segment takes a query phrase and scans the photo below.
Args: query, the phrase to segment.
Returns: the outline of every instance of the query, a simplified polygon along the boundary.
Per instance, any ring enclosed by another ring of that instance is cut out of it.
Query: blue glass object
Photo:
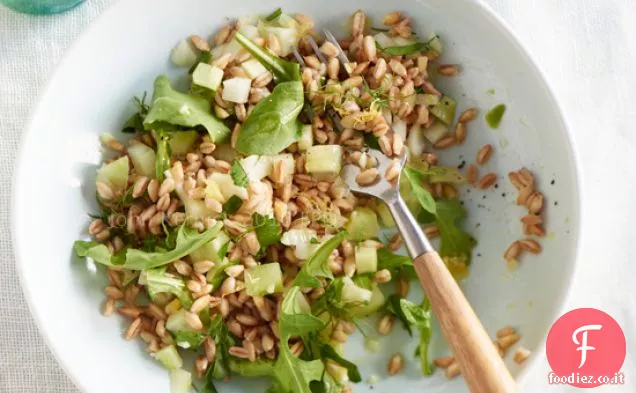
[[[41,15],[45,15],[63,12],[68,10],[82,3],[85,0],[0,0],[0,3],[18,12]]]

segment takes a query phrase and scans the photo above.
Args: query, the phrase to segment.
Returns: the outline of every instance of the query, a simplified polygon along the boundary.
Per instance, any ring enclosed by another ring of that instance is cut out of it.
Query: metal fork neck
[[[410,257],[414,259],[423,254],[434,250],[419,224],[408,208],[402,197],[398,194],[397,198],[387,202],[388,207],[397,227],[401,234]]]

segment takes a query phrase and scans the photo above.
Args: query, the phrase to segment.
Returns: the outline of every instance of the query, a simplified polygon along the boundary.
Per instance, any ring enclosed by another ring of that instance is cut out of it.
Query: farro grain
[[[348,335],[344,332],[341,330],[336,330],[332,333],[331,338],[335,341],[341,343],[346,343],[348,340]]]
[[[438,67],[438,72],[440,75],[447,76],[454,76],[458,74],[459,72],[459,68],[457,65],[447,64],[443,64]]]
[[[508,261],[515,260],[519,256],[521,251],[521,247],[519,241],[515,241],[508,247],[504,253],[503,258],[504,256],[504,260]]]
[[[245,268],[243,265],[235,265],[227,268],[224,271],[228,276],[235,277],[235,278],[240,276],[243,272]]]
[[[198,330],[202,329],[203,325],[198,315],[192,312],[186,312],[184,315],[184,319],[187,325],[193,329]]]
[[[397,11],[394,11],[387,14],[383,17],[383,24],[387,26],[391,26],[397,23],[401,20],[401,13]]]
[[[172,226],[177,226],[182,224],[185,220],[185,213],[181,212],[175,212],[169,215],[169,221]]]
[[[214,38],[214,42],[216,46],[219,46],[223,44],[228,41],[229,38],[233,28],[231,25],[226,25],[222,28],[221,28]]]
[[[121,273],[117,271],[109,268],[107,268],[107,276],[110,284],[115,287],[117,288],[121,288],[122,286],[120,274]]]
[[[397,250],[402,246],[403,242],[401,235],[399,233],[395,233],[390,239],[387,247],[392,251],[396,251]]]
[[[157,210],[161,212],[166,212],[170,206],[171,201],[170,196],[169,194],[165,194],[160,198],[159,199],[156,205],[157,206]]]
[[[379,81],[380,80],[386,75],[387,69],[387,64],[385,59],[381,58],[379,58],[373,70],[373,78]]]
[[[167,316],[165,312],[162,308],[157,305],[153,303],[151,303],[145,308],[145,313],[152,318],[156,319],[158,320],[167,318]]]
[[[462,144],[464,141],[466,137],[466,131],[467,131],[465,123],[459,122],[456,124],[455,131],[455,138],[458,144]]]
[[[519,341],[520,337],[517,333],[513,333],[508,335],[500,337],[497,338],[497,342],[502,349],[506,350],[512,346]]]
[[[97,182],[96,185],[97,192],[102,199],[105,200],[110,200],[114,198],[115,197],[115,193],[109,185],[103,182]]]
[[[108,316],[112,315],[115,311],[116,307],[116,302],[113,298],[109,298],[104,302],[103,309],[103,314],[104,316]]]
[[[391,376],[398,374],[401,370],[403,366],[404,360],[402,355],[398,353],[399,354],[394,354],[389,360],[387,367],[388,374]]]
[[[221,294],[222,296],[226,296],[236,291],[236,279],[233,277],[227,277],[223,282],[221,286]]]
[[[227,324],[228,330],[236,336],[239,337],[243,337],[243,328],[239,322],[232,318],[231,318],[227,320]]]
[[[349,277],[353,277],[355,273],[356,269],[356,265],[355,260],[353,257],[348,257],[344,260],[343,267],[343,271],[345,276]]]
[[[441,356],[433,360],[433,364],[437,367],[444,369],[450,366],[455,360],[453,356],[447,356]]]
[[[124,296],[126,303],[130,305],[134,305],[136,301],[136,299],[140,291],[140,287],[136,285],[129,285],[124,294]]]
[[[530,187],[534,187],[535,178],[532,172],[526,168],[522,168],[518,171],[519,179],[523,186]]]
[[[477,112],[478,111],[474,108],[468,108],[461,113],[458,120],[462,123],[467,123],[472,121],[476,118]]]
[[[150,180],[146,177],[144,176],[140,176],[135,182],[133,186],[132,197],[137,198],[141,196],[145,193],[148,186]]]
[[[332,57],[328,59],[327,68],[327,73],[330,79],[334,80],[338,80],[338,77],[340,69],[340,63],[337,57]],[[317,58],[316,61],[318,61]]]
[[[544,195],[541,193],[537,192],[533,192],[528,198],[527,202],[525,203],[529,213],[534,214],[538,214],[541,210],[543,208],[544,200]]]
[[[523,347],[520,347],[515,351],[513,359],[517,364],[521,364],[525,362],[526,359],[530,356],[531,352],[527,349]]]
[[[500,338],[516,333],[516,329],[513,327],[509,326],[505,326],[497,331],[496,333],[496,337],[499,338]]]
[[[267,35],[266,44],[266,48],[270,50],[273,54],[280,55],[282,49],[281,46],[280,42],[276,35],[272,33],[271,33]]]
[[[477,187],[481,189],[486,189],[491,187],[496,183],[497,179],[497,174],[491,172],[481,177],[477,183]]]
[[[439,228],[435,225],[429,225],[423,229],[426,236],[430,239],[439,236],[440,230],[439,232]]]
[[[478,170],[476,165],[472,164],[469,164],[467,168],[467,182],[472,185],[476,183],[478,175]]]
[[[381,335],[386,336],[390,334],[392,330],[394,323],[394,316],[390,314],[384,314],[378,321],[376,327],[377,332]]]
[[[194,293],[196,293],[201,292],[202,288],[200,283],[198,281],[194,280],[189,280],[186,285],[189,290]]]
[[[370,185],[375,182],[378,178],[379,174],[378,170],[374,168],[370,168],[360,172],[360,173],[356,178],[356,182],[361,186],[365,186]]]
[[[273,75],[272,73],[268,71],[256,78],[252,81],[252,87],[257,88],[263,88],[269,84],[273,79]]]
[[[534,191],[532,187],[523,186],[522,187],[519,192],[516,202],[517,205],[526,205],[527,202]]]
[[[407,76],[407,71],[403,64],[398,61],[399,60],[392,59],[389,63],[389,68],[396,74],[404,78],[405,77]]]
[[[190,39],[192,43],[198,50],[203,51],[210,51],[210,46],[208,42],[208,41],[197,35],[191,35]]]
[[[519,243],[520,247],[524,250],[536,254],[540,253],[542,249],[541,245],[535,240],[533,239],[523,239],[525,240],[520,240]]]
[[[444,137],[437,141],[434,145],[435,148],[440,149],[444,149],[453,146],[456,142],[455,136],[449,135]]]
[[[194,364],[194,368],[196,373],[197,378],[201,379],[205,373],[207,368],[209,364],[208,359],[204,356],[198,356],[195,360]]]
[[[456,199],[460,196],[458,191],[453,185],[449,184],[443,184],[443,191],[442,193],[446,199]]]
[[[159,227],[163,221],[165,217],[165,213],[161,211],[158,212],[152,216],[148,223],[148,227],[151,228],[155,227]]]
[[[230,305],[228,300],[226,299],[228,298],[221,298],[221,300],[219,304],[219,311],[223,317],[223,318],[227,318],[230,312]]]
[[[392,156],[393,154],[392,149],[392,145],[389,139],[386,135],[384,135],[380,137],[379,136],[378,141],[379,145],[383,153],[388,156]]]
[[[381,269],[375,273],[375,282],[380,284],[389,282],[391,279],[391,273],[389,270],[385,269]]]
[[[491,144],[486,144],[479,150],[476,157],[476,161],[479,165],[483,165],[488,162],[488,161],[492,155],[493,151],[493,148]],[[460,123],[458,124],[462,124],[464,123]]]
[[[135,307],[119,307],[117,310],[118,313],[122,315],[133,319],[138,317],[141,315],[141,311],[139,308]]]
[[[447,366],[445,370],[445,375],[448,379],[452,379],[456,377],[461,374],[461,371],[457,362],[454,362]]]
[[[118,288],[114,286],[107,286],[104,290],[106,296],[110,299],[116,300],[120,300],[124,298],[124,293]]]
[[[88,228],[88,233],[93,236],[107,228],[106,224],[104,223],[102,219],[94,219],[90,224]]]
[[[353,14],[352,19],[352,36],[355,37],[359,36],[363,34],[365,29],[366,16],[362,10],[358,10]]]
[[[396,280],[396,292],[399,296],[404,298],[408,295],[410,287],[410,283],[409,282],[406,278],[402,276],[398,276]]]
[[[201,311],[207,308],[211,299],[211,295],[203,295],[195,300],[192,305],[190,309],[190,312],[199,314],[198,313]]]
[[[530,214],[526,215],[521,218],[521,222],[525,225],[535,225],[542,224],[543,221],[541,217],[535,214]]]
[[[126,331],[125,336],[126,340],[130,340],[139,335],[141,328],[141,320],[140,318],[136,318],[130,325]]]
[[[147,189],[148,194],[150,199],[152,202],[156,202],[159,196],[159,186],[158,182],[154,179],[152,179],[149,183]]]
[[[401,21],[391,27],[391,33],[397,34],[398,35],[404,38],[407,38],[411,36],[412,32],[412,30],[410,24],[410,18],[406,17],[404,17]]]

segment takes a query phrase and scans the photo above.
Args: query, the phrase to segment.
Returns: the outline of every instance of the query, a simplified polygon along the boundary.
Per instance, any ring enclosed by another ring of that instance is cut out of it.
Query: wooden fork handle
[[[471,393],[512,393],[517,392],[516,384],[506,367],[502,359],[463,293],[440,257],[437,252],[431,251],[421,255],[414,260],[414,266],[420,281],[430,301],[433,311],[437,318]]]

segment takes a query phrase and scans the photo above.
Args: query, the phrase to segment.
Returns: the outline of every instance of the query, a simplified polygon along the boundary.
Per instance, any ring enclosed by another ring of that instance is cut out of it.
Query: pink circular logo
[[[591,308],[580,308],[568,312],[559,318],[550,329],[547,339],[546,348],[547,359],[553,372],[550,381],[557,379],[557,383],[566,383],[572,386],[589,388],[612,383],[622,383],[622,377],[619,373],[626,356],[626,342],[624,334],[621,328],[613,318],[605,312]]]

